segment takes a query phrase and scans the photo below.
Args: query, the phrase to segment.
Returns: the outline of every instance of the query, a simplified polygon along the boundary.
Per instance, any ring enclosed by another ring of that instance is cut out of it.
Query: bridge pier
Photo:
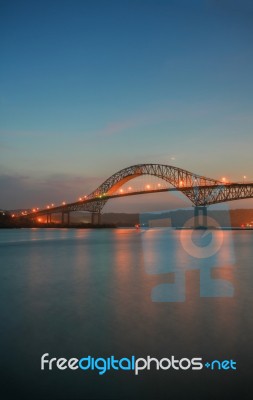
[[[207,229],[207,207],[205,206],[195,206],[194,209],[194,229],[202,228]],[[201,222],[200,220],[200,216],[202,217]]]
[[[69,211],[65,212],[63,210],[61,217],[61,221],[62,225],[65,224],[65,213],[67,216],[67,225],[70,225],[70,213]]]
[[[52,221],[52,214],[51,213],[47,213],[46,216],[46,221],[47,223],[51,223]]]
[[[94,213],[93,211],[91,221],[92,225],[100,225],[101,223],[101,213]]]

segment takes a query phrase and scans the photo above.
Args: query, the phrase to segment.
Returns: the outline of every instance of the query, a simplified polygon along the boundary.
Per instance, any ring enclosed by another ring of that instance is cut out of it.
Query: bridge
[[[193,173],[183,169],[168,165],[158,164],[138,164],[122,169],[111,176],[106,180],[95,190],[87,196],[80,198],[78,202],[66,203],[56,206],[48,206],[44,209],[38,209],[28,210],[22,213],[25,217],[33,219],[43,216],[47,216],[47,222],[51,222],[52,213],[61,213],[63,224],[67,217],[67,224],[70,224],[70,213],[74,211],[86,211],[92,213],[92,224],[99,224],[102,210],[105,205],[110,199],[128,196],[177,190],[184,194],[191,202],[194,206],[196,222],[201,212],[205,220],[207,213],[207,206],[214,204],[236,200],[243,199],[253,198],[253,183],[237,183],[225,182],[199,175]],[[161,188],[133,191],[129,193],[120,193],[120,188],[127,182],[144,175],[154,176],[163,180],[172,186],[166,189]]]

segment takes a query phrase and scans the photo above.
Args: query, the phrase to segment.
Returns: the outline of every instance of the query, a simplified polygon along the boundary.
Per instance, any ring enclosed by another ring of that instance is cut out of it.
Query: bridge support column
[[[205,206],[195,206],[194,209],[194,229],[201,228],[207,229],[207,207]],[[200,220],[200,216],[202,216],[201,222]]]
[[[93,211],[91,221],[92,225],[100,225],[101,223],[101,213],[94,213]]]
[[[67,220],[66,222],[68,226],[70,223],[70,211],[65,212],[63,211],[61,215],[61,222],[63,226],[65,223],[65,213],[67,216]]]
[[[48,225],[49,222],[49,214],[47,214],[47,218],[46,221]]]

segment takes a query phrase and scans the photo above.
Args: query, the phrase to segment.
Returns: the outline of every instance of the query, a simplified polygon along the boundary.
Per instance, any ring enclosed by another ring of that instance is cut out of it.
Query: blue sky
[[[0,208],[28,207],[49,201],[74,200],[80,194],[91,191],[114,172],[130,165],[146,162],[172,164],[194,172],[217,178],[225,176],[232,180],[242,180],[243,175],[253,181],[252,161],[253,83],[253,5],[251,1],[216,0],[164,1],[155,0],[113,1],[14,1],[0,0],[0,183],[1,187]],[[115,211],[122,206],[116,205]]]

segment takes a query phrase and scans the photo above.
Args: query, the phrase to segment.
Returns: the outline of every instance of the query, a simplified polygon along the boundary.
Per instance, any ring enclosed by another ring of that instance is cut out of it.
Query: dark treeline
[[[155,221],[165,219],[170,220],[170,226],[175,227],[182,227],[193,215],[193,209],[189,209],[187,210],[174,210],[163,212],[137,214],[119,213],[108,213],[102,214],[101,225],[92,225],[89,220],[83,221],[77,213],[73,213],[70,225],[60,223],[60,219],[52,221],[51,223],[41,222],[37,222],[25,217],[19,218],[12,218],[11,212],[5,211],[0,211],[0,228],[25,228],[39,227],[37,228],[52,227],[56,228],[65,227],[85,228],[98,227],[132,227],[140,223],[151,227],[150,222],[154,222],[155,227]],[[208,215],[219,222],[220,226],[227,227],[238,227],[250,225],[253,227],[253,209],[234,209],[225,211],[223,210],[208,210]]]

